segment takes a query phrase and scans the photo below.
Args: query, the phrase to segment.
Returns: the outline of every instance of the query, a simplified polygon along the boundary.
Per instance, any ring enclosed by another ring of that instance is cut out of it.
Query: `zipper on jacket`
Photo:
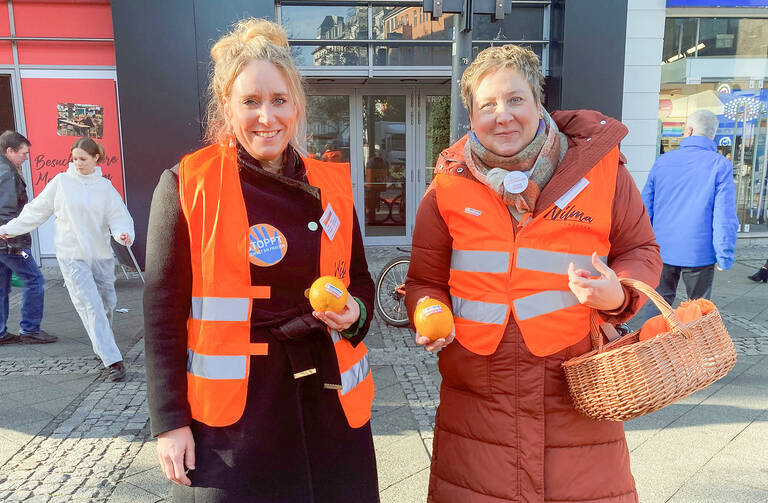
[[[89,196],[87,188],[87,184],[82,183],[82,191],[83,213],[83,223],[82,221],[83,229],[87,230],[87,220],[89,216]],[[88,254],[87,260],[89,264],[92,262],[93,255],[90,241],[89,232],[84,232],[84,239]]]

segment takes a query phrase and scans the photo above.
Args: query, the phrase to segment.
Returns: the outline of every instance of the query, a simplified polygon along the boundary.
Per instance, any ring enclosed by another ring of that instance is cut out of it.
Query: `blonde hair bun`
[[[288,48],[288,36],[284,29],[279,25],[273,22],[263,19],[250,18],[239,21],[235,24],[230,32],[219,40],[211,49],[211,56],[213,61],[217,63],[228,58],[235,58],[244,51],[246,46],[252,41],[256,42],[260,39],[281,48]]]
[[[272,43],[280,47],[288,47],[288,38],[287,34],[283,28],[275,23],[267,21],[263,19],[247,19],[239,22],[236,26],[234,31],[239,34],[239,38],[241,42],[246,43],[250,40],[257,37],[264,37]]]

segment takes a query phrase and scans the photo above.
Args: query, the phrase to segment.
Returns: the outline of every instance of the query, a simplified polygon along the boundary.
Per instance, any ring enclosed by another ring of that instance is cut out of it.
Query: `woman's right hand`
[[[156,450],[161,467],[166,477],[173,482],[183,485],[190,486],[192,481],[187,477],[187,470],[195,470],[194,439],[189,425],[162,433],[158,437]]]
[[[416,330],[415,341],[417,345],[425,346],[426,351],[433,352],[444,347],[453,342],[455,335],[455,325],[448,336],[444,338],[440,338],[433,341],[417,332]],[[430,297],[424,296],[417,301],[417,305]]]
[[[415,341],[417,345],[425,346],[425,349],[430,352],[433,352],[444,347],[454,341],[455,335],[455,327],[446,338],[440,338],[433,341],[426,337],[421,335],[417,332],[416,333]]]

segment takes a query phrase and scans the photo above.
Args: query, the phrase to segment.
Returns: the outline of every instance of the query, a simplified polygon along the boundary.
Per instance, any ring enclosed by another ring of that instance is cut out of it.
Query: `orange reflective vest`
[[[251,355],[268,355],[268,343],[250,343],[252,300],[270,298],[270,286],[252,286],[248,256],[249,228],[234,148],[212,145],[185,156],[179,164],[179,181],[180,201],[189,229],[193,279],[191,312],[188,321],[188,360],[187,365],[188,399],[193,419],[211,426],[228,426],[240,419],[246,404]],[[349,285],[349,268],[338,266],[350,262],[354,210],[348,164],[334,164],[303,158],[309,182],[320,189],[323,209],[330,204],[341,222],[332,241],[324,231],[321,238],[320,275],[336,275]],[[353,428],[361,427],[369,421],[374,388],[365,345],[361,343],[354,347],[336,332],[331,331],[341,378],[341,386],[337,394],[349,424]]]
[[[488,187],[474,180],[446,174],[437,174],[432,182],[438,207],[452,237],[453,245],[450,268],[449,285],[455,321],[456,339],[465,347],[478,355],[490,355],[496,350],[511,315],[515,318],[527,347],[536,356],[548,356],[578,342],[589,333],[589,309],[581,304],[569,289],[567,272],[569,263],[598,275],[591,263],[591,255],[595,250],[605,261],[610,248],[609,238],[619,155],[617,146],[594,166],[580,181],[549,208],[533,218],[526,214],[517,232],[513,231],[510,213],[499,197]]]

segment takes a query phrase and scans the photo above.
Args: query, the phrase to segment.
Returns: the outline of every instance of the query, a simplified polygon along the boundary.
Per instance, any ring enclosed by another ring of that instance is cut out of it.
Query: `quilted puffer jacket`
[[[535,357],[528,349],[512,316],[496,351],[488,357],[474,354],[455,341],[439,352],[439,369],[442,376],[440,403],[437,414],[429,489],[430,503],[575,502],[588,503],[633,503],[638,499],[630,467],[630,458],[621,422],[594,421],[573,409],[561,365],[567,359],[590,350],[588,333],[580,342],[546,358]],[[613,205],[608,264],[620,277],[632,277],[656,287],[662,265],[650,222],[636,187],[622,160],[619,166]],[[555,112],[551,115],[570,142],[567,154],[539,196],[533,216],[545,210],[623,139],[628,131],[621,123],[592,111]],[[410,268],[406,285],[406,305],[411,315],[419,298],[426,295],[450,304],[448,281],[452,245],[450,232],[438,209],[433,189],[426,193],[417,214]],[[439,172],[472,178],[463,161],[463,140],[442,153],[438,166]],[[628,289],[625,304],[616,311],[602,314],[606,321],[617,324],[633,316],[645,298]],[[498,232],[516,232],[517,224],[511,217],[509,227]]]

